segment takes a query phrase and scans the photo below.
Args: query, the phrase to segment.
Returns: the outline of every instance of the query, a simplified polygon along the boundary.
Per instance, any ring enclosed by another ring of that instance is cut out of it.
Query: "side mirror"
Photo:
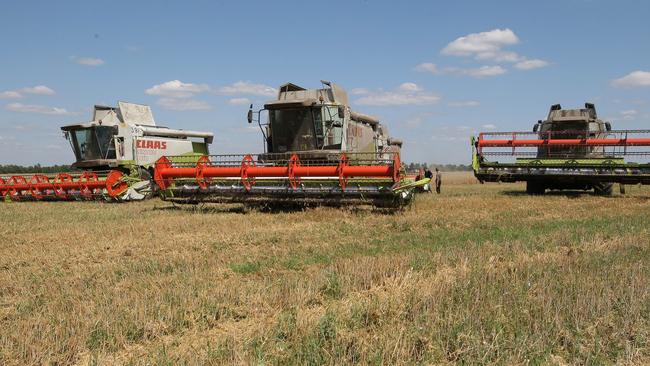
[[[342,128],[343,126],[343,124],[341,122],[337,121],[332,123],[332,127],[338,128]]]
[[[533,132],[538,132],[539,127],[539,123],[538,123],[534,125],[533,128]]]
[[[253,109],[252,111],[253,105],[251,104],[249,108],[249,110],[247,114],[247,120],[249,124],[253,122]]]
[[[338,109],[338,117],[342,119],[345,117],[345,108],[343,106],[339,106]]]
[[[611,124],[610,122],[606,122],[605,124],[606,130],[607,132],[611,131],[612,127],[611,129]]]

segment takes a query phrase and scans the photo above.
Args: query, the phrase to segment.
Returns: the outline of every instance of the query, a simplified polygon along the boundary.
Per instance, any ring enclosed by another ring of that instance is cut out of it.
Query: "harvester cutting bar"
[[[480,133],[477,147],[541,147],[550,145],[553,146],[650,146],[650,137],[628,137],[632,134],[650,134],[650,130],[632,130],[628,131],[611,131],[607,133],[608,137],[598,138],[563,138],[559,132],[540,133],[522,132],[490,133]],[[510,139],[495,139],[494,136],[510,136]],[[521,138],[521,136],[529,136],[534,134],[538,138]],[[567,135],[572,134],[576,134],[569,131],[564,131]]]
[[[537,154],[537,150],[517,150],[517,148],[527,148],[548,149],[546,155],[550,157],[555,155],[563,157],[569,157],[573,154],[577,156],[584,155],[584,149],[593,148],[601,148],[602,154],[608,156],[637,155],[650,155],[650,151],[637,148],[650,146],[650,130],[619,130],[596,134],[583,138],[584,131],[523,132],[506,132],[480,133],[474,144],[479,155],[513,155],[528,156]]]
[[[510,140],[483,140],[479,139],[479,147],[535,147],[551,145],[552,146],[573,146],[577,145],[582,146],[650,146],[650,138],[608,139],[605,138],[601,139],[546,139]]]
[[[482,133],[473,140],[473,166],[476,177],[482,181],[494,181],[509,182],[551,179],[560,180],[564,182],[583,181],[607,183],[642,184],[650,184],[650,147],[650,130],[620,130],[614,131],[590,133],[588,137],[581,138],[589,132],[581,131],[522,132],[502,132]],[[498,162],[488,160],[489,156],[500,158]],[[633,158],[635,162],[625,161]]]
[[[102,198],[109,199],[115,199],[121,194],[128,189],[128,184],[122,180],[123,174],[118,171],[110,171],[107,175],[95,172],[69,173],[60,173],[53,175],[36,174],[32,175],[16,175],[0,178],[0,196],[5,200],[17,201],[32,200],[94,200]]]
[[[317,152],[309,154],[276,154],[204,156],[192,162],[182,157],[161,157],[155,165],[154,179],[160,189],[172,191],[174,197],[187,197],[212,196],[213,201],[221,202],[226,197],[229,201],[248,202],[253,200],[286,201],[305,199],[324,200],[334,197],[347,199],[354,198],[391,198],[401,195],[393,191],[401,180],[399,154],[334,153]]]
[[[340,187],[345,190],[347,179],[352,178],[383,178],[396,182],[400,179],[399,171],[400,163],[399,158],[396,154],[385,160],[373,160],[373,164],[364,164],[364,160],[352,159],[358,157],[354,154],[350,157],[345,154],[339,154],[334,160],[331,155],[321,160],[311,160],[302,162],[297,154],[290,155],[289,159],[274,157],[267,154],[254,159],[252,155],[245,155],[238,165],[234,165],[232,160],[220,160],[220,158],[233,156],[204,156],[198,159],[194,167],[184,167],[187,163],[173,163],[174,157],[161,157],[157,162],[155,168],[155,181],[161,189],[168,189],[172,179],[179,178],[195,178],[199,186],[205,188],[209,179],[214,178],[239,178],[244,188],[249,189],[255,184],[255,178],[270,178],[285,179],[289,182],[289,186],[295,189],[300,183],[300,178],[338,178]]]

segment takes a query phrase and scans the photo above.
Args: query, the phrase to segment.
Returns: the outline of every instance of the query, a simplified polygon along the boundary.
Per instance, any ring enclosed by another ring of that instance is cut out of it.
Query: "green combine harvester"
[[[484,132],[472,138],[473,159],[472,163],[475,176],[480,182],[526,182],[526,192],[530,194],[544,194],[547,189],[556,190],[592,190],[599,195],[612,195],[613,183],[620,183],[623,194],[625,184],[650,184],[650,148],[650,130],[611,130],[611,123],[598,119],[594,104],[586,103],[584,109],[564,109],[558,104],[552,106],[546,120],[536,122],[532,132]]]

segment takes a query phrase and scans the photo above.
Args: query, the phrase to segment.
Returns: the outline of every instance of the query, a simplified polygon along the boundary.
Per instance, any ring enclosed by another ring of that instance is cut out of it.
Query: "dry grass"
[[[515,364],[613,363],[640,364],[650,362],[650,189],[631,187],[626,197],[603,198],[590,195],[550,195],[540,198],[521,195],[521,185],[477,185],[463,173],[446,173],[443,195],[421,195],[410,209],[395,215],[325,208],[289,213],[231,212],[219,206],[173,208],[157,200],[132,204],[56,203],[12,203],[0,205],[0,364],[221,364],[226,363],[317,364],[361,363],[366,364],[492,363]]]

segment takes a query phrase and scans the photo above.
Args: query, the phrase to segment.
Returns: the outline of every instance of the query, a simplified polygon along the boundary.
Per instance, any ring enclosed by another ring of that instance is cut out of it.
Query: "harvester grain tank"
[[[405,183],[400,160],[401,141],[389,137],[387,129],[378,119],[351,110],[346,91],[332,82],[322,81],[323,87],[318,89],[306,89],[291,83],[284,84],[279,89],[277,99],[267,102],[262,110],[248,112],[248,123],[257,122],[264,138],[264,152],[257,154],[206,156],[197,163],[185,163],[177,157],[159,159],[155,171],[155,182],[166,192],[165,199],[183,202],[198,202],[205,201],[271,204],[286,203],[353,204],[366,203],[378,206],[400,206],[409,201],[414,187]],[[268,113],[268,121],[262,122],[263,111]]]
[[[526,191],[530,194],[542,194],[548,189],[570,189],[593,190],[600,195],[612,195],[612,183],[631,184],[650,184],[650,164],[642,158],[650,154],[650,130],[611,130],[611,124],[598,118],[594,104],[586,103],[583,109],[562,109],[559,104],[551,106],[547,119],[538,121],[533,127],[533,132],[485,132],[472,139],[474,175],[482,182],[512,182],[523,181],[527,183]],[[626,158],[635,158],[637,162],[626,161]],[[502,161],[489,161],[494,157],[498,157]]]

